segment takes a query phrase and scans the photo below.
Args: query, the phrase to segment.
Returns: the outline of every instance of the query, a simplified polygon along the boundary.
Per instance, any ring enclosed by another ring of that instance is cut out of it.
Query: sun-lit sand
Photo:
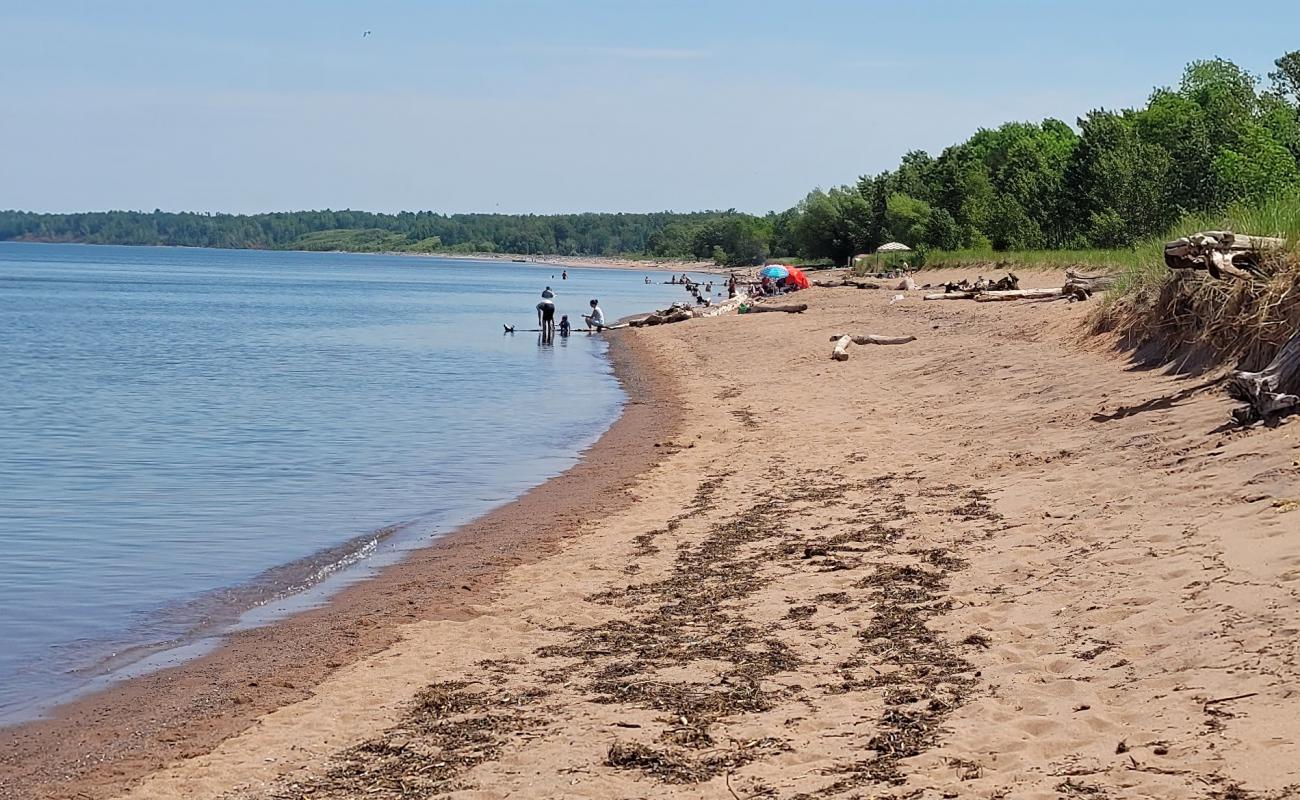
[[[624,488],[606,517],[569,513],[554,519],[566,538],[548,553],[510,566],[478,606],[455,618],[395,621],[395,642],[337,668],[306,696],[259,717],[216,747],[145,776],[124,798],[562,797],[581,798],[1017,797],[1281,797],[1300,781],[1300,734],[1295,666],[1300,644],[1300,425],[1228,432],[1229,401],[1201,377],[1181,378],[1136,368],[1105,341],[1084,334],[1090,303],[926,303],[891,290],[813,289],[806,314],[735,315],[620,333],[648,374],[666,373],[677,401],[653,401],[665,434],[647,426],[661,459]],[[831,333],[916,335],[900,346],[853,346],[846,362],[830,361]],[[1022,286],[1060,285],[1060,275],[1031,272]]]

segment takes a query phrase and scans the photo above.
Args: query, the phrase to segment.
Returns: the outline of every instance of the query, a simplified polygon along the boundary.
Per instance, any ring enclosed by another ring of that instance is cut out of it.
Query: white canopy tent
[[[900,242],[893,241],[882,245],[876,250],[876,262],[878,268],[880,261],[880,254],[885,253],[912,252],[912,248]]]

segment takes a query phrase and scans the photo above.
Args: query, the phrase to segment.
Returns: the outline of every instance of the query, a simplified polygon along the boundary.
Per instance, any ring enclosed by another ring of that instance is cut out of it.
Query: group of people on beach
[[[552,287],[548,286],[541,293],[541,301],[536,305],[539,327],[544,339],[553,338],[556,330],[556,306],[555,301],[556,295]],[[598,331],[607,327],[604,314],[597,299],[590,299],[589,304],[591,313],[582,315],[589,331]],[[571,324],[567,315],[561,315],[558,326],[561,337],[568,337],[571,332]]]

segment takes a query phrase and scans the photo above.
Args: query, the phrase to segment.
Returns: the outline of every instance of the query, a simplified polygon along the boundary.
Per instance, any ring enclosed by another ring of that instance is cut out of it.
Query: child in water
[[[568,337],[570,334],[571,326],[567,315],[562,315],[559,325],[559,330],[561,337]]]
[[[592,299],[589,304],[592,312],[588,315],[583,315],[589,330],[591,329],[600,330],[605,327],[605,319],[603,311],[599,306],[597,299]]]

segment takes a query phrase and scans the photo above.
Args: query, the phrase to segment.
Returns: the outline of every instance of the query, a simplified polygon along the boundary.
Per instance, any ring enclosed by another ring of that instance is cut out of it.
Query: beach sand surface
[[[252,716],[187,757],[175,752],[119,796],[133,800],[397,797],[696,798],[1059,798],[1295,797],[1300,788],[1300,423],[1240,431],[1226,427],[1231,405],[1210,376],[1179,377],[1131,363],[1106,339],[1085,333],[1092,304],[928,302],[890,290],[816,289],[800,294],[808,312],[720,317],[618,334],[636,356],[621,367],[657,384],[660,394],[635,394],[632,409],[647,419],[636,474],[610,488],[611,502],[555,518],[548,548],[503,564],[462,612],[386,622],[389,640],[338,664],[298,697]],[[915,335],[909,345],[852,347],[845,362],[829,360],[832,334]],[[61,788],[107,796],[91,770]],[[1022,279],[1026,287],[1060,285],[1061,275],[1040,271]]]

